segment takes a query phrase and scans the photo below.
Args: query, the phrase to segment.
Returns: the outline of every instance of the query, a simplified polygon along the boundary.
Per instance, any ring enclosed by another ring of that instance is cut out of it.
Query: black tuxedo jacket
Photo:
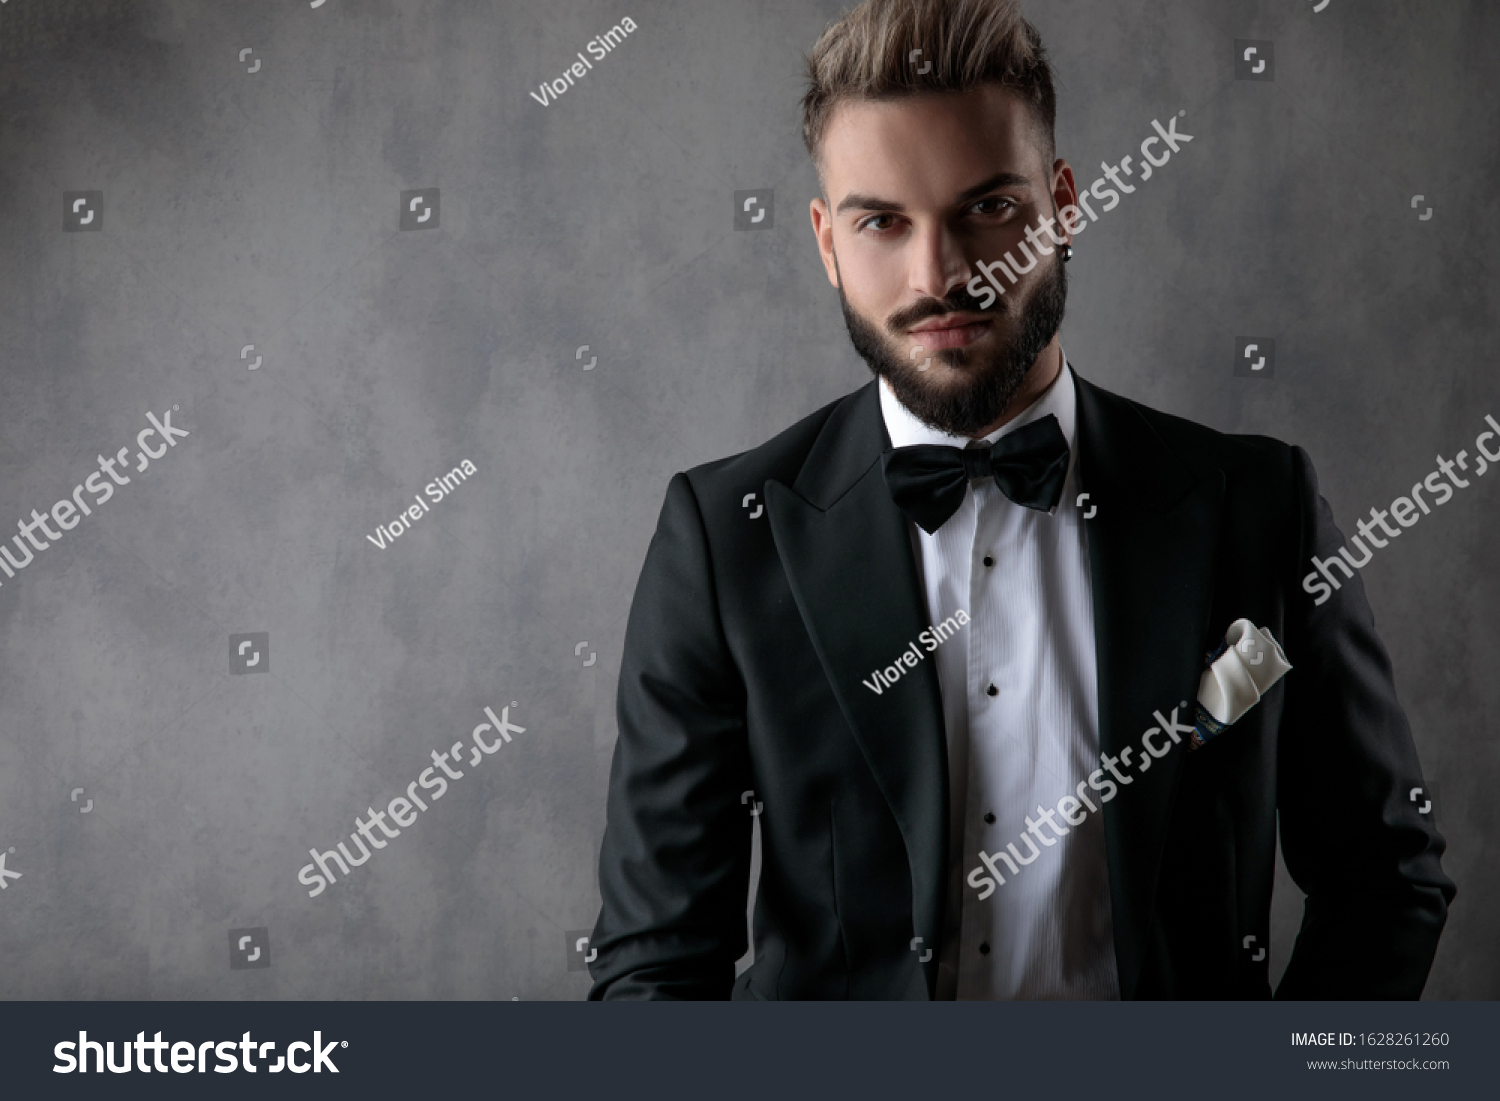
[[[929,624],[905,516],[892,504],[879,459],[889,445],[874,381],[753,450],[673,477],[630,612],[618,689],[618,736],[609,784],[590,998],[931,998],[938,957],[923,963],[910,942],[940,945],[947,879],[948,763],[936,663],[923,661],[878,696],[860,682],[896,659]],[[1278,819],[1286,866],[1307,897],[1300,931],[1278,997],[1411,999],[1421,994],[1454,888],[1439,866],[1445,842],[1407,796],[1423,780],[1407,723],[1396,700],[1390,666],[1357,578],[1318,607],[1300,585],[1314,555],[1331,556],[1342,543],[1305,452],[1265,437],[1231,436],[1141,406],[1077,379],[1079,476],[1098,512],[1086,522],[1095,621],[1101,751],[1115,756],[1152,726],[1153,711],[1195,700],[1206,657],[1235,618],[1246,617],[1281,641],[1293,669],[1241,720],[1194,752],[1178,745],[1102,808],[1120,992],[1124,998],[1268,998],[1267,953]],[[755,964],[736,980],[734,963],[744,953],[753,810],[759,806],[763,857],[753,922]]]

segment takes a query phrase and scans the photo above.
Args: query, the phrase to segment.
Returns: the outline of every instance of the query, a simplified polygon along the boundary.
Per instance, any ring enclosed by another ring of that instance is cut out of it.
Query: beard
[[[926,299],[893,315],[886,328],[897,336],[924,319],[958,311],[1009,319],[1009,337],[1003,337],[996,322],[991,326],[1000,343],[990,353],[975,353],[969,346],[932,352],[932,358],[956,370],[942,383],[898,353],[893,339],[851,309],[840,280],[840,302],[853,346],[877,377],[885,379],[902,405],[927,427],[955,436],[972,437],[999,420],[1024,383],[1030,369],[1060,328],[1065,309],[1067,280],[1060,252],[1054,252],[1050,268],[1041,274],[1025,300],[1016,298],[1014,286],[987,310],[980,310],[977,299],[961,285],[943,299]]]

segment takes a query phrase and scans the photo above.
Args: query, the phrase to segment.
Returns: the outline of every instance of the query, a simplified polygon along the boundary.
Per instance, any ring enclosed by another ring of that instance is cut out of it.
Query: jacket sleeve
[[[602,907],[590,944],[599,953],[590,968],[595,984],[588,999],[721,999],[730,997],[736,960],[745,953],[752,819],[739,797],[752,786],[745,728],[745,689],[729,650],[720,617],[708,542],[699,505],[686,474],[673,477],[634,595],[625,638],[617,701],[618,731],[608,788],[606,824],[598,868]]]
[[[1414,999],[1421,995],[1455,889],[1439,865],[1445,842],[1411,796],[1413,788],[1425,787],[1408,723],[1397,700],[1390,661],[1376,631],[1357,570],[1348,579],[1336,565],[1329,569],[1340,585],[1333,591],[1311,561],[1336,557],[1344,540],[1318,490],[1311,462],[1302,448],[1292,449],[1301,523],[1294,591],[1287,606],[1286,650],[1296,669],[1287,679],[1286,704],[1279,737],[1278,806],[1282,849],[1287,869],[1306,896],[1302,925],[1276,997],[1300,999]]]

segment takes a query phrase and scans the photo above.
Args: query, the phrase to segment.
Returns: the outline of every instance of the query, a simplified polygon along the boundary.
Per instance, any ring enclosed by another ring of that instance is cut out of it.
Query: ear
[[[1059,158],[1053,164],[1052,195],[1056,210],[1061,211],[1070,206],[1076,207],[1078,194],[1075,178],[1071,168],[1066,160]],[[1066,232],[1068,226],[1059,220],[1059,227]],[[1066,239],[1071,242],[1071,232]]]
[[[833,246],[833,221],[831,213],[825,200],[821,196],[812,200],[810,204],[810,218],[821,258],[830,284],[836,288],[840,286]]]

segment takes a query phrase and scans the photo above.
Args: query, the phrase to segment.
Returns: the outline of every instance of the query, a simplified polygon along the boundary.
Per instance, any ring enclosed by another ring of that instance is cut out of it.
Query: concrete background
[[[0,528],[47,508],[167,408],[190,435],[0,588],[0,850],[15,873],[0,897],[0,998],[581,998],[589,980],[569,965],[566,934],[591,927],[620,642],[633,586],[671,473],[752,446],[866,380],[817,259],[805,209],[816,187],[797,132],[802,56],[841,5],[827,0],[703,4],[445,1],[9,0],[0,10]],[[1482,2],[1307,1],[1031,2],[1060,76],[1059,150],[1088,182],[1175,111],[1195,141],[1079,240],[1064,344],[1081,373],[1115,391],[1227,431],[1265,433],[1305,445],[1344,528],[1472,441],[1500,400],[1496,377],[1500,6]],[[1439,803],[1458,895],[1426,995],[1491,999],[1500,993],[1496,884],[1500,619],[1496,614],[1497,486],[1486,478],[1377,555],[1363,576]],[[296,877],[310,847],[333,848],[365,810],[398,795],[439,750],[508,702],[525,731],[346,879],[312,899]],[[464,458],[478,472],[384,551],[364,538]],[[528,95],[627,14],[639,29],[546,108]],[[1236,335],[1276,339],[1274,379],[1234,377]],[[1273,976],[1285,965],[1301,899],[1283,874],[1274,907]],[[735,232],[732,193],[774,189],[774,228]],[[1235,39],[1274,41],[1274,81],[1235,80]],[[102,230],[63,232],[63,191],[103,191]],[[398,230],[400,191],[440,188],[438,228]],[[228,635],[267,631],[269,673],[231,674]],[[231,968],[229,929],[265,928],[270,967]]]

